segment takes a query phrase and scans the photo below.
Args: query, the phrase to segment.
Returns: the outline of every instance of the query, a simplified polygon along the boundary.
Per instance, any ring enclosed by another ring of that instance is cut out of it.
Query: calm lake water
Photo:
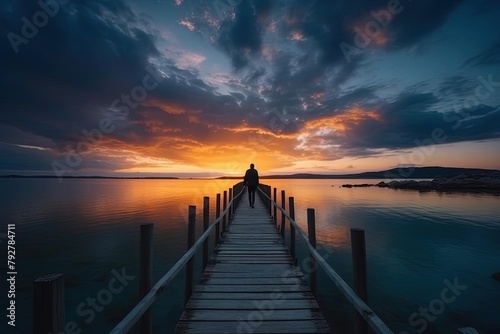
[[[492,274],[500,271],[500,196],[478,194],[444,194],[374,188],[338,188],[343,183],[375,183],[375,180],[263,180],[268,184],[295,197],[296,221],[306,230],[306,208],[315,208],[318,243],[329,264],[352,286],[352,262],[350,248],[350,228],[357,227],[365,229],[369,280],[369,304],[395,333],[455,333],[459,327],[473,327],[481,333],[500,333],[500,283],[492,278]],[[32,311],[32,281],[48,272],[64,273],[66,281],[66,320],[85,333],[108,333],[138,299],[139,226],[145,223],[154,223],[154,283],[184,254],[187,235],[186,219],[188,205],[197,205],[200,228],[203,196],[210,196],[212,219],[214,215],[215,194],[232,186],[237,181],[227,180],[148,180],[68,179],[60,183],[54,179],[1,179],[0,184],[0,213],[3,235],[8,223],[16,224],[17,306],[17,319],[15,331],[7,327],[4,314],[0,333],[31,333]],[[353,309],[329,280],[320,272],[318,298],[326,316],[338,333],[351,333]],[[184,285],[182,272],[153,306],[154,333],[172,333],[182,309]],[[113,270],[129,276],[120,292],[103,295],[114,275]],[[94,309],[89,305],[93,298],[109,298],[105,306]],[[4,277],[2,283],[2,311],[6,308]],[[457,296],[449,289],[443,293],[444,289],[453,284],[459,285]],[[299,243],[299,265],[304,258],[305,247]],[[5,263],[0,265],[5,278]],[[430,309],[426,317],[424,308]]]

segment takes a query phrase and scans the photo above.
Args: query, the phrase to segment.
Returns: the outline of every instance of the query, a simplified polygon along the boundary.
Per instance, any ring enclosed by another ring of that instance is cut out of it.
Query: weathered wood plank
[[[294,292],[222,292],[218,293],[214,292],[197,292],[195,291],[190,299],[199,299],[222,300],[242,300],[246,299],[255,300],[259,299],[262,300],[272,300],[276,299],[285,300],[310,299],[315,298],[310,291]]]
[[[204,272],[201,279],[212,278],[259,278],[281,278],[285,276],[290,278],[293,277],[302,277],[304,276],[301,272],[294,270],[296,271],[289,271],[285,274],[281,273],[267,272],[244,272],[240,273],[234,272],[230,273],[222,272]]]
[[[253,264],[245,264],[243,265],[235,264],[219,263],[215,265],[208,264],[210,265],[206,267],[206,272],[254,272],[258,271],[263,272],[274,272],[285,273],[290,270],[290,264],[269,264],[265,266],[261,266]]]
[[[237,319],[246,319],[252,311],[246,310],[196,310],[186,309],[180,320],[205,321],[229,321]],[[267,320],[281,321],[294,320],[320,320],[324,318],[318,309],[281,310],[277,309],[276,310],[262,311],[261,316]]]
[[[287,333],[313,334],[318,333],[330,333],[328,326],[325,320],[293,321],[264,321],[260,322],[259,318],[255,319],[250,318],[235,322],[217,322],[213,321],[209,322],[192,322],[180,321],[177,327],[176,333],[209,334],[219,334],[223,333],[228,334],[253,333],[259,334],[268,333],[284,334]]]
[[[224,248],[215,252],[215,254],[220,255],[218,256],[225,255],[245,255],[249,256],[270,255],[276,255],[274,254],[283,255],[289,255],[288,251],[285,249],[279,249],[257,250],[253,249],[243,250],[227,250]]]
[[[236,255],[234,256],[217,256],[217,258],[211,260],[212,263],[237,262],[235,263],[259,263],[263,262],[268,263],[268,262],[281,263],[292,263],[291,257],[287,256],[261,256],[257,257],[247,256]]]
[[[266,293],[279,292],[301,292],[309,291],[309,287],[302,285],[276,285],[263,284],[259,285],[198,285],[194,288],[196,292],[262,292]]]
[[[213,263],[225,263],[234,262],[242,264],[245,263],[267,263],[271,262],[278,263],[286,263],[291,264],[292,262],[290,256],[262,256],[258,257],[250,256],[244,256],[239,255],[235,256],[222,256],[215,258],[210,261]]]
[[[262,284],[273,285],[286,285],[290,284],[301,285],[303,282],[299,278],[295,277],[291,277],[286,276],[286,277],[259,278],[255,277],[249,278],[239,278],[235,279],[234,277],[226,278],[210,278],[202,279],[200,283],[206,285],[258,285]]]
[[[194,299],[190,300],[186,306],[186,309],[224,310],[261,310],[265,308],[270,309],[290,310],[297,309],[319,309],[316,299],[310,299],[286,300],[261,300],[251,299],[226,301],[228,300],[214,300]]]

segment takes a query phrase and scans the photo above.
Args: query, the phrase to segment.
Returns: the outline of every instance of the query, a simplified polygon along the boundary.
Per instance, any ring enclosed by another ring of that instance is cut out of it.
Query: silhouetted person
[[[254,208],[255,196],[255,192],[257,187],[259,183],[259,179],[258,172],[254,167],[254,163],[250,164],[250,168],[246,171],[244,179],[244,183],[248,188],[249,203],[252,208]]]

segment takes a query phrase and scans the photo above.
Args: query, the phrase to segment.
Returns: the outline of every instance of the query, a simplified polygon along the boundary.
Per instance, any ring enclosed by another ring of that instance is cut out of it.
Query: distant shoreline
[[[338,174],[318,174],[306,173],[282,175],[262,175],[259,179],[384,179],[388,180],[403,179],[430,179],[455,177],[459,175],[495,174],[500,172],[499,170],[471,168],[439,167],[406,167],[404,168],[395,168],[382,171],[340,175]],[[243,171],[241,176],[222,176],[218,177],[208,176],[188,176],[178,177],[156,176],[95,176],[91,175],[87,176],[65,176],[59,177],[55,175],[20,175],[16,174],[4,175],[0,175],[1,179],[10,178],[35,178],[54,179],[58,178],[69,179],[153,179],[157,180],[166,179],[180,179],[184,180],[189,179],[212,179],[243,180]]]
[[[436,178],[430,181],[422,181],[408,180],[384,182],[384,181],[374,184],[345,184],[341,186],[344,188],[371,187],[388,188],[397,190],[401,189],[406,190],[417,190],[423,192],[431,191],[444,192],[464,192],[500,194],[500,171],[493,173],[471,174],[463,174],[447,178]]]

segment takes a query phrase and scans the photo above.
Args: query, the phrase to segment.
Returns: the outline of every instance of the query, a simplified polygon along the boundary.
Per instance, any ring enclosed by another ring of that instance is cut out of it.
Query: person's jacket
[[[259,180],[258,171],[255,169],[248,169],[245,174],[244,181],[245,185],[250,186],[256,186],[259,184]]]

